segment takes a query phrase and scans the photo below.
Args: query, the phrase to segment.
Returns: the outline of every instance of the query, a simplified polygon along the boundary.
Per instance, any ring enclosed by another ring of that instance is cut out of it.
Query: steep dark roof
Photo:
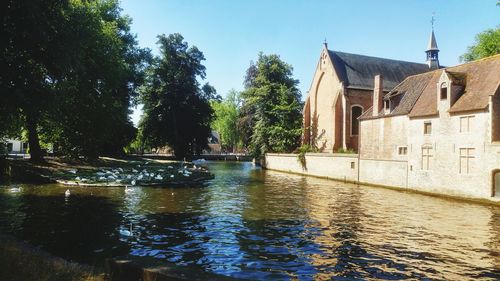
[[[367,56],[333,51],[329,50],[329,55],[333,65],[341,81],[343,81],[348,88],[352,88],[373,90],[374,84],[374,76],[381,74],[383,78],[384,91],[389,91],[397,85],[407,77],[413,75],[429,71],[430,70],[427,64],[402,61]]]

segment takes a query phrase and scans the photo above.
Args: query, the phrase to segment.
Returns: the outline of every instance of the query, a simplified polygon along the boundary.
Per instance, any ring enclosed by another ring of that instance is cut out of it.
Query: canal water
[[[216,177],[204,186],[180,187],[88,188],[70,187],[71,196],[65,197],[66,187],[55,185],[30,185],[8,184],[0,185],[0,232],[11,234],[64,258],[93,265],[102,265],[106,258],[125,256],[199,268],[205,271],[237,278],[259,280],[400,280],[496,280],[500,279],[500,208],[377,188],[342,183],[263,170],[248,163],[215,162],[207,164]]]

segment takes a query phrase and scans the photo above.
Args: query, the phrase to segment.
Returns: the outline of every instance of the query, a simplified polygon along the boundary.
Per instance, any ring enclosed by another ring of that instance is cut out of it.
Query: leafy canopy
[[[210,125],[212,118],[212,110],[208,102],[216,95],[215,89],[206,83],[201,89],[197,78],[205,79],[205,68],[201,62],[205,59],[202,52],[194,46],[190,47],[181,35],[176,33],[167,36],[159,35],[159,41],[161,56],[154,58],[152,65],[148,68],[146,80],[141,92],[140,100],[144,105],[144,113],[139,124],[139,128],[145,144],[151,147],[162,147],[167,145],[171,147],[178,158],[192,155],[207,147],[207,142],[210,131]]]
[[[239,115],[239,107],[240,101],[239,94],[236,90],[231,90],[227,95],[225,99],[221,101],[211,101],[211,106],[214,112],[214,118],[211,125],[212,129],[218,132],[220,136],[222,148],[229,151],[235,151],[240,141],[240,135],[237,127]]]
[[[41,158],[40,140],[53,143],[57,152],[66,155],[94,158],[100,155],[121,153],[123,147],[133,137],[134,131],[128,116],[130,104],[136,96],[136,90],[142,79],[142,73],[149,55],[149,51],[138,48],[135,38],[130,32],[130,18],[121,15],[118,0],[98,0],[94,1],[74,0],[30,0],[22,1],[8,0],[2,2],[3,24],[0,63],[1,67],[0,84],[0,119],[9,121],[7,126],[0,126],[0,136],[18,128],[20,123],[27,132],[31,157],[37,160]]]
[[[292,77],[293,67],[281,60],[278,55],[265,55],[260,52],[257,62],[249,67],[245,81],[247,88],[242,94],[244,111],[242,111],[245,115],[241,116],[240,123],[246,124],[247,128],[250,124],[251,135],[249,143],[251,153],[255,156],[261,156],[268,152],[292,152],[299,144],[300,138],[302,131],[302,104],[300,100],[301,96],[300,92],[297,87],[298,81]],[[246,120],[241,123],[241,119]]]
[[[475,44],[471,46],[469,46],[467,52],[460,57],[460,61],[468,62],[495,55],[500,53],[500,25],[495,28],[489,29],[476,35]]]

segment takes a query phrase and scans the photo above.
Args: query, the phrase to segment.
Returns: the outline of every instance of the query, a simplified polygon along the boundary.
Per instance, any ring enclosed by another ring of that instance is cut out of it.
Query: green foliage
[[[0,90],[8,94],[1,103],[6,105],[8,114],[14,120],[21,120],[27,133],[32,158],[41,158],[40,141],[53,143],[56,151],[60,154],[93,158],[105,154],[116,154],[123,153],[123,148],[134,136],[134,129],[128,117],[130,104],[135,99],[137,86],[142,83],[142,74],[149,55],[149,50],[138,49],[136,39],[130,32],[130,19],[121,15],[117,0],[107,0],[87,1],[41,0],[19,1],[10,0],[2,2],[2,11],[7,11],[4,18],[5,36],[1,59],[2,70]],[[0,127],[0,135],[7,130]]]
[[[296,150],[298,160],[301,165],[303,169],[307,169],[306,162],[305,154],[311,152],[317,152],[317,149],[312,146],[308,145],[309,144],[304,144]]]
[[[124,149],[126,154],[143,154],[145,150],[150,150],[151,148],[147,146],[144,142],[144,136],[142,135],[142,131],[136,129],[137,132],[135,137]]]
[[[252,64],[247,71],[245,82],[246,90],[242,92],[243,104],[238,127],[242,130],[243,142],[248,141],[251,153],[257,157],[264,155],[267,152],[292,152],[299,144],[300,138],[302,131],[302,104],[300,100],[301,94],[297,87],[298,81],[292,78],[292,66],[282,61],[278,55],[264,55],[260,52],[257,64]],[[249,139],[244,140],[250,135]]]
[[[218,132],[220,136],[221,146],[226,150],[231,151],[235,151],[240,140],[240,136],[238,131],[237,126],[239,115],[239,94],[236,90],[231,90],[227,95],[225,99],[221,101],[211,101],[211,106],[214,112],[214,118],[211,125],[212,129]]]
[[[7,151],[6,144],[4,141],[5,140],[0,139],[0,155],[2,155],[6,154]]]
[[[498,54],[500,54],[500,26],[495,27],[497,28],[489,29],[476,35],[475,41],[474,45],[468,47],[467,52],[460,57],[460,61],[468,62],[476,60]]]
[[[342,148],[340,148],[336,150],[335,153],[351,154],[355,154],[356,152],[351,148],[346,149]]]
[[[205,59],[202,52],[195,47],[189,47],[180,34],[172,34],[167,36],[163,35],[159,36],[159,42],[161,55],[153,60],[153,64],[147,70],[146,82],[141,91],[141,100],[144,105],[144,114],[139,124],[139,128],[146,144],[152,147],[162,147],[168,144],[174,151],[176,157],[181,158],[198,153],[207,146],[208,137],[210,133],[210,125],[212,118],[212,111],[209,102],[215,95],[215,89],[208,84],[200,88],[197,78],[205,79],[205,67],[200,63]]]

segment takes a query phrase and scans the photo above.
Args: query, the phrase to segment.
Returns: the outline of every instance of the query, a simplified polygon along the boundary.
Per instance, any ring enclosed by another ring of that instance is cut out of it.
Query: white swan
[[[65,196],[68,197],[69,197],[71,193],[69,189],[68,188],[65,192]]]
[[[10,188],[9,191],[13,193],[21,192],[22,191],[22,187],[12,187],[14,188]]]
[[[129,237],[133,236],[132,227],[132,223],[130,223],[130,230],[124,230],[120,229],[120,235]]]

